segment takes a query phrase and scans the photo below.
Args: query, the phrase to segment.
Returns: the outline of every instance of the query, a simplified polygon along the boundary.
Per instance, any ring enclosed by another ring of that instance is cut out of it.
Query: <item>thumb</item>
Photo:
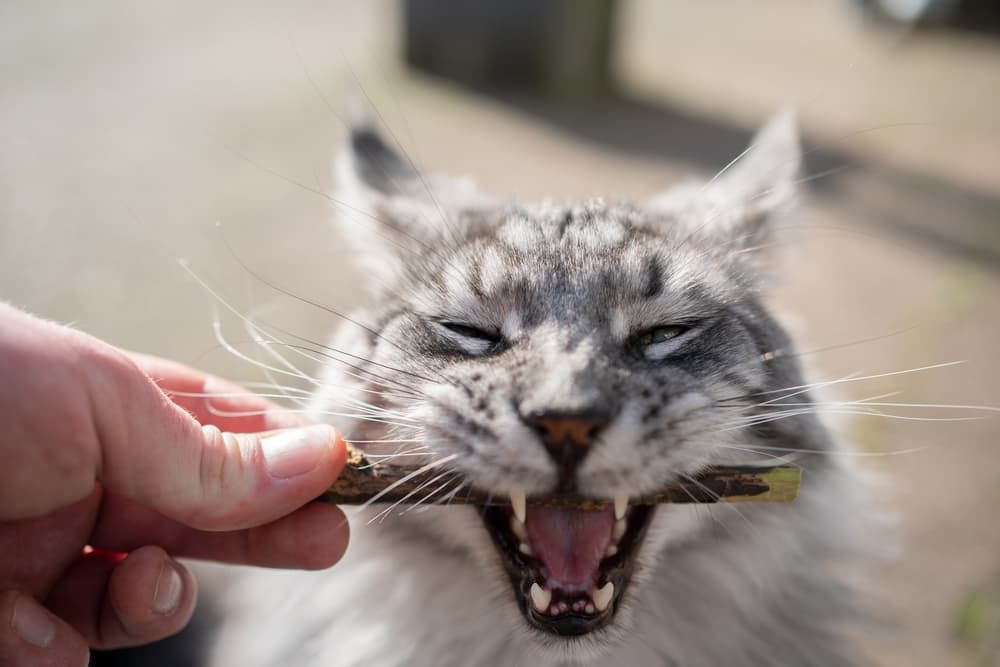
[[[169,481],[152,472],[151,477],[160,479],[160,485],[150,484],[145,491],[135,488],[129,495],[134,499],[192,527],[204,530],[235,530],[267,523],[288,514],[318,496],[330,486],[342,469],[345,458],[345,442],[331,426],[322,424],[263,434],[224,433],[212,425],[201,426],[199,458],[183,474]],[[122,485],[110,480],[109,487],[115,490]]]
[[[200,425],[192,416],[172,402],[130,357],[112,348],[101,356],[93,372],[85,373],[91,394],[104,400],[92,401],[94,425],[100,441],[100,464],[98,478],[106,488],[194,528],[205,530],[236,530],[267,523],[289,513],[323,493],[338,476],[346,459],[345,443],[333,427],[323,424],[256,434],[222,432],[214,425]]]

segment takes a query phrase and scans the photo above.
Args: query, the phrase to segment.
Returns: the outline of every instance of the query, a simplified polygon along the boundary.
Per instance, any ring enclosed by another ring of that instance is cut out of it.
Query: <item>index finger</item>
[[[306,416],[282,408],[276,404],[247,390],[239,385],[173,361],[154,356],[128,351],[127,355],[149,376],[172,401],[187,411],[202,425],[211,424],[223,431],[238,433],[261,432],[306,425],[312,422]]]

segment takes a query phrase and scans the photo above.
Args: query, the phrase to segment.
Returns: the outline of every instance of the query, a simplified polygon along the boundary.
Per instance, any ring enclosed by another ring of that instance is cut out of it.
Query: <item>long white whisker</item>
[[[366,508],[373,504],[399,486],[418,476],[442,465],[444,465],[458,458],[458,454],[453,454],[428,464],[408,474],[392,483],[363,504],[361,507]]]
[[[924,451],[927,447],[920,447],[897,450],[892,450],[885,452],[860,452],[845,450],[815,450],[747,444],[739,444],[737,445],[717,445],[723,448],[755,453],[760,450],[784,452],[808,455],[858,457],[858,458],[892,456],[911,454]]]
[[[444,477],[448,478],[445,482],[417,501],[399,513],[399,516],[403,516],[414,508],[421,506],[426,506],[431,498],[432,498],[438,493],[442,491],[455,481],[455,477],[459,471],[448,471],[437,476],[428,482],[428,486],[432,482]]]
[[[455,473],[455,471],[447,470],[423,482],[416,487],[401,498],[386,508],[367,522],[369,525],[377,520],[381,523],[394,509],[403,504],[412,497],[428,486],[444,477]]]
[[[899,375],[919,372],[958,365],[966,363],[965,359],[947,362],[920,367],[889,372],[860,376],[856,372],[838,379],[794,386],[771,390],[765,390],[719,400],[721,402],[754,396],[761,396],[798,390],[795,394],[779,397],[775,400],[781,400],[815,388],[819,388],[849,382],[863,381]]]

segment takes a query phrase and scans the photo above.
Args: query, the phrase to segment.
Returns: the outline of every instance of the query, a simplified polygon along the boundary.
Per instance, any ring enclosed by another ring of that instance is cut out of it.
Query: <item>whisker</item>
[[[918,324],[903,328],[886,334],[859,339],[846,343],[831,345],[800,352],[788,352],[787,350],[779,349],[773,350],[763,355],[765,361],[769,361],[780,358],[794,358],[812,355],[845,348],[886,339],[907,333],[916,329],[922,326]]]
[[[424,466],[406,475],[392,483],[364,503],[361,507],[365,508],[373,504],[399,486],[414,478],[442,465],[444,465],[458,458],[458,454],[452,454]]]
[[[796,393],[803,393],[814,388],[820,388],[848,382],[855,382],[920,372],[964,364],[967,360],[957,360],[908,369],[860,376],[854,373],[835,380],[825,381],[788,387],[779,389],[758,391],[725,399],[719,399],[720,401],[737,400],[750,397],[767,395],[795,390],[801,390]],[[778,401],[796,394],[790,394],[789,396],[780,397]]]
[[[400,418],[391,416],[387,419],[382,419],[368,414],[348,413],[333,411],[318,411],[306,409],[293,409],[289,408],[281,411],[291,414],[304,414],[330,416],[380,423],[392,426],[407,427],[411,425],[397,422]],[[252,410],[238,411],[222,410],[210,405],[208,409],[210,413],[216,416],[230,418],[252,417],[266,415],[271,411],[265,410]]]
[[[407,352],[397,344],[370,327],[329,306],[309,298],[297,294],[263,277],[252,268],[237,254],[226,236],[222,233],[222,240],[233,259],[238,263],[243,270],[256,280],[273,290],[339,318],[356,326],[403,352]]]
[[[707,486],[691,475],[684,473],[679,473],[680,476],[706,492],[711,497],[718,501],[721,499],[721,496],[713,491]],[[749,527],[753,530],[757,530],[749,519],[736,505],[731,503],[720,502],[715,504],[720,504],[733,510],[746,524]]]
[[[431,484],[448,475],[456,473],[453,471],[447,471],[447,470],[425,481],[380,512],[368,521],[367,524],[370,525],[377,520],[381,524],[389,514],[398,507],[403,504],[412,497]]]
[[[926,446],[882,452],[861,452],[846,450],[816,450],[771,446],[746,444],[732,445],[720,445],[719,447],[755,453],[759,450],[786,452],[806,455],[855,457],[860,458],[893,456],[917,453],[926,450]]]
[[[434,497],[438,493],[442,491],[455,481],[455,477],[459,471],[448,471],[436,477],[428,483],[435,481],[440,478],[445,477],[449,478],[442,484],[423,497],[419,499],[414,503],[400,512],[398,516],[402,516],[410,511],[420,506],[426,506],[430,499]]]
[[[266,322],[260,322],[259,326],[275,330],[309,345],[314,346],[319,349],[313,349],[312,352],[317,353],[321,350],[349,357],[388,370],[413,377],[426,382],[435,382],[440,380],[432,379],[411,371],[397,368],[365,358],[301,336],[272,323]]]

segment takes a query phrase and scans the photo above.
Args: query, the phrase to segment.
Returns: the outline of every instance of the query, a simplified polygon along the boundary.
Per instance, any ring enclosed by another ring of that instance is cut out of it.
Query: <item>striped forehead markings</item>
[[[611,215],[589,211],[575,211],[570,208],[551,211],[542,211],[536,216],[520,213],[509,217],[497,231],[497,239],[512,249],[520,251],[533,251],[544,245],[561,246],[570,245],[595,250],[621,246],[628,238],[628,226]]]

